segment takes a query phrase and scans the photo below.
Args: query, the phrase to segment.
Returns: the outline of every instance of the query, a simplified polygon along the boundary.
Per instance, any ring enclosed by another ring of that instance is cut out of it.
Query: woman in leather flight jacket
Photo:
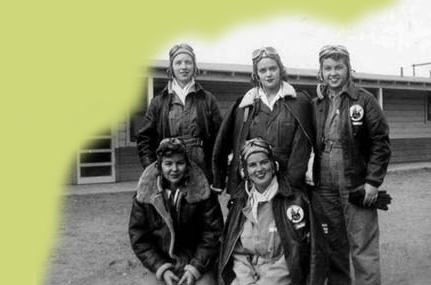
[[[256,138],[246,142],[241,152],[241,159],[243,167],[244,179],[229,202],[228,207],[230,208],[222,238],[222,244],[219,265],[219,284],[224,285],[234,285],[253,284],[257,285],[272,284],[323,284],[325,268],[325,262],[318,243],[318,239],[322,240],[320,229],[316,227],[309,202],[305,194],[291,187],[285,178],[276,175],[278,164],[275,160],[270,146],[262,138]]]
[[[214,142],[222,120],[218,104],[214,96],[194,80],[197,70],[195,54],[192,48],[186,44],[181,44],[173,46],[169,53],[170,64],[168,70],[169,82],[160,94],[154,97],[149,105],[137,136],[137,146],[140,161],[144,169],[156,159],[155,150],[162,139],[169,137],[180,137],[186,146],[189,159],[196,163],[205,173],[211,184],[211,158]]]
[[[133,200],[133,204],[130,217],[129,230],[131,245],[136,255],[142,263],[150,272],[146,279],[147,284],[181,284],[185,285],[198,284],[215,284],[214,267],[220,244],[219,240],[223,226],[223,219],[217,195],[210,190],[209,185],[202,170],[195,164],[187,159],[185,146],[178,138],[167,138],[162,141],[157,151],[158,160],[146,168],[140,178],[137,189],[137,193]]]
[[[373,206],[378,196],[378,188],[383,182],[391,154],[389,134],[389,126],[382,110],[374,96],[366,90],[355,85],[352,79],[350,57],[347,48],[341,45],[328,45],[323,47],[319,53],[319,76],[323,83],[317,87],[317,97],[313,102],[313,106],[316,129],[316,142],[314,166],[314,179],[316,186],[315,199],[323,210],[320,215],[327,228],[325,235],[328,245],[328,285],[337,284],[351,284],[353,274],[355,285],[381,285],[379,243],[379,226],[377,209]],[[362,204],[352,204],[349,200],[350,193],[363,190],[364,196]]]
[[[256,87],[250,90],[232,106],[225,116],[215,142],[213,156],[213,189],[221,191],[226,187],[228,193],[233,194],[241,180],[239,173],[239,150],[246,140],[256,137],[262,137],[273,146],[274,155],[280,166],[280,175],[287,177],[289,183],[300,189],[304,186],[305,175],[313,141],[311,102],[307,94],[296,90],[287,81],[287,75],[279,55],[273,47],[264,47],[253,52],[253,73],[252,77]],[[233,158],[228,168],[228,157],[233,152]]]

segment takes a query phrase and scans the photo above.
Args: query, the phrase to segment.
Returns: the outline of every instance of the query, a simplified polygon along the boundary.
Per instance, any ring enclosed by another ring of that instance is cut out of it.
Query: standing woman
[[[133,201],[129,225],[129,234],[132,247],[136,255],[145,267],[150,271],[145,280],[145,284],[154,285],[188,285],[197,284],[208,285],[215,284],[215,258],[218,254],[219,246],[219,240],[223,226],[223,218],[216,194],[211,191],[208,183],[201,169],[188,159],[185,147],[178,138],[167,138],[162,141],[157,151],[157,161],[148,166],[144,171],[139,181],[136,195]]]
[[[211,158],[214,142],[222,120],[219,108],[215,98],[211,93],[203,89],[195,80],[197,73],[196,58],[192,47],[186,44],[180,44],[173,46],[169,53],[169,64],[168,73],[170,80],[160,95],[154,97],[147,111],[137,137],[138,152],[141,163],[144,168],[156,160],[155,150],[162,139],[169,137],[180,137],[185,144],[189,158],[202,168],[211,183]]]
[[[219,279],[221,284],[228,285],[244,285],[248,284],[261,285],[271,284],[284,285],[323,284],[324,265],[316,245],[318,232],[315,226],[309,203],[304,193],[290,186],[287,177],[278,176],[278,164],[273,155],[270,145],[261,138],[256,138],[246,142],[242,149],[240,158],[244,180],[240,184],[229,202],[230,209],[222,239],[222,244],[219,265]]]
[[[252,55],[253,67],[252,80],[256,86],[250,90],[231,107],[224,119],[215,143],[213,157],[213,190],[221,191],[226,187],[229,195],[235,191],[241,180],[239,173],[239,155],[241,147],[247,139],[262,137],[273,146],[274,156],[280,165],[280,175],[287,177],[289,183],[298,188],[302,188],[305,180],[305,175],[311,149],[312,139],[311,105],[308,96],[304,93],[296,91],[287,81],[286,71],[276,50],[271,47],[264,47],[254,51]],[[228,155],[233,152],[233,160],[228,168]],[[226,186],[226,176],[228,177]]]
[[[317,189],[314,196],[322,206],[321,219],[325,220],[327,231],[325,236],[328,244],[329,269],[327,273],[328,285],[340,284],[381,285],[378,214],[375,205],[378,195],[378,187],[383,183],[391,155],[389,135],[389,126],[382,110],[374,96],[366,90],[355,85],[352,79],[350,55],[346,47],[339,45],[327,45],[322,48],[319,54],[319,76],[322,81],[317,90],[317,96],[313,101],[313,106],[316,129],[316,143],[313,175]],[[349,194],[358,191],[364,191],[363,205],[356,205],[349,202]],[[353,268],[354,284],[352,281],[350,269]]]

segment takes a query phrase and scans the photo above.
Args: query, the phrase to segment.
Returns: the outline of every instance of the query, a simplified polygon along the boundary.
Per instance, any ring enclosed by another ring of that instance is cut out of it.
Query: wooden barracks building
[[[407,162],[431,162],[431,78],[408,77],[392,76],[376,74],[354,73],[354,80],[357,85],[367,89],[376,97],[383,109],[390,126],[390,134],[392,150],[391,164]],[[74,184],[117,182],[124,181],[137,180],[142,171],[136,148],[136,135],[141,123],[148,102],[164,88],[168,80],[166,72],[168,61],[155,61],[151,68],[150,76],[146,78],[146,86],[142,96],[143,104],[117,127],[91,138],[89,144],[78,151],[75,167],[71,172],[69,183]],[[199,64],[200,74],[197,80],[206,89],[212,92],[218,100],[223,115],[235,99],[241,96],[253,86],[250,81],[251,65],[213,64]],[[289,82],[297,88],[307,91],[310,95],[314,96],[316,87],[319,82],[317,78],[317,70],[291,68],[287,70],[289,75]]]

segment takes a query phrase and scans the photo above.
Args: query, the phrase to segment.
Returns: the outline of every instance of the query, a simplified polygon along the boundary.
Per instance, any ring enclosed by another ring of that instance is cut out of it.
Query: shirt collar
[[[168,91],[170,94],[174,93],[180,98],[181,102],[185,105],[185,99],[187,95],[193,92],[196,92],[195,81],[193,77],[190,82],[184,86],[184,88],[181,87],[175,78],[168,83]]]

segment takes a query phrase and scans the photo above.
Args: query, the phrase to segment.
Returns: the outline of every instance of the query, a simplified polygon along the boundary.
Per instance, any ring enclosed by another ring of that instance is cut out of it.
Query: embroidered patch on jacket
[[[360,120],[362,120],[364,115],[364,111],[363,107],[357,104],[356,104],[352,106],[351,106],[349,111],[351,120],[353,125],[361,125],[364,123]]]
[[[292,205],[286,210],[287,217],[291,222],[296,224],[301,222],[304,218],[304,211],[300,206],[296,205]]]

